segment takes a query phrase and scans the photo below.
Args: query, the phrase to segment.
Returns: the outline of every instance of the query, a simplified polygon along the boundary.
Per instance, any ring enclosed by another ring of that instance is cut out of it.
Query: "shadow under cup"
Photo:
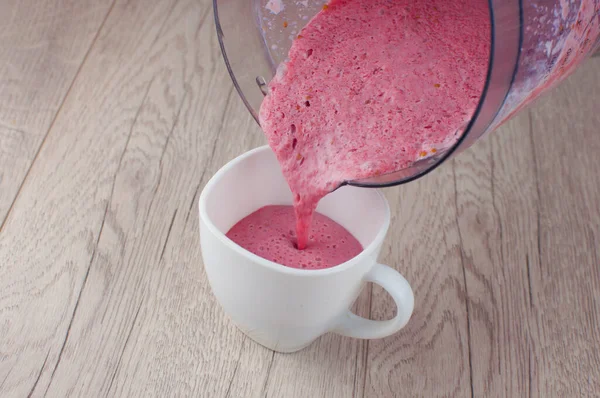
[[[244,217],[266,205],[292,205],[292,196],[275,156],[269,147],[260,147],[235,159],[220,169],[204,188],[199,201],[201,246],[205,269],[213,292],[225,312],[243,332],[258,343],[277,351],[290,352],[302,349],[324,333],[338,329],[342,318],[348,316],[348,310],[356,299],[365,281],[365,276],[375,265],[390,220],[388,203],[378,190],[345,186],[326,196],[319,204],[317,211],[329,217],[347,229],[365,248],[359,255],[344,263],[327,269],[311,270],[290,268],[261,258],[240,247],[225,236],[229,229]]]

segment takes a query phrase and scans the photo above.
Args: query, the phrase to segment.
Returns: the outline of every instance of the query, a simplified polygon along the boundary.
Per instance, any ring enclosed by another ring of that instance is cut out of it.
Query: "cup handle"
[[[403,276],[391,267],[381,264],[376,264],[370,272],[365,277],[366,282],[376,283],[388,292],[395,302],[397,309],[397,313],[395,317],[389,320],[381,321],[370,320],[356,315],[349,310],[341,316],[339,322],[332,331],[341,335],[355,338],[368,339],[373,339],[382,338],[394,334],[406,325],[413,311],[414,305],[414,294],[409,284]]]

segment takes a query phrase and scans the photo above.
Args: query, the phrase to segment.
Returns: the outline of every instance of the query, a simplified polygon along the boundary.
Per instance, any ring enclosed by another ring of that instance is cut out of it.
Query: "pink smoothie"
[[[322,269],[332,267],[347,261],[359,254],[363,249],[360,243],[344,228],[329,218],[319,213],[314,213],[311,231],[306,249],[299,251],[296,247],[295,224],[297,223],[293,206],[281,206],[266,206],[252,213],[240,221],[229,230],[227,236],[240,246],[253,253],[268,260],[293,268],[310,269]]]
[[[393,172],[455,143],[473,114],[484,86],[490,49],[490,28],[487,1],[483,0],[332,0],[300,33],[290,49],[288,61],[280,66],[260,109],[260,123],[277,157],[294,196],[297,219],[298,246],[304,249],[308,237],[312,214],[319,200],[343,182]]]

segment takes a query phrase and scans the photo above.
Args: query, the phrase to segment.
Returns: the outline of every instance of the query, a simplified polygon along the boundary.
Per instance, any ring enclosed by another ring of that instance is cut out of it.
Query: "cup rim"
[[[379,189],[374,189],[379,198],[384,208],[384,220],[373,240],[356,256],[345,262],[332,267],[321,269],[302,269],[286,266],[263,258],[245,249],[234,242],[230,239],[218,228],[214,224],[208,214],[207,207],[207,197],[222,177],[239,163],[245,159],[263,152],[272,150],[268,145],[265,145],[246,152],[231,160],[219,169],[208,182],[203,189],[200,196],[198,205],[199,209],[200,222],[203,222],[211,233],[226,246],[239,254],[248,258],[255,263],[277,272],[288,274],[297,275],[301,277],[315,277],[328,275],[338,273],[350,268],[358,264],[375,251],[385,238],[390,224],[390,210],[388,201]],[[374,188],[361,188],[364,189],[372,189]]]

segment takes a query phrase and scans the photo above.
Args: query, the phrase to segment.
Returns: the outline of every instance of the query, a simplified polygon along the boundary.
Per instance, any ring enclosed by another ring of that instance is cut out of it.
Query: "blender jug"
[[[414,162],[411,166],[391,173],[370,178],[344,182],[350,185],[370,187],[382,187],[406,183],[426,174],[451,156],[471,146],[478,138],[495,129],[546,91],[571,74],[576,67],[600,46],[600,0],[480,0],[488,2],[491,31],[491,43],[486,81],[477,109],[454,145],[431,156]],[[257,122],[260,105],[268,89],[268,82],[275,74],[277,66],[286,59],[289,48],[299,32],[313,16],[322,10],[325,0],[213,0],[217,33],[224,60],[238,93]]]

